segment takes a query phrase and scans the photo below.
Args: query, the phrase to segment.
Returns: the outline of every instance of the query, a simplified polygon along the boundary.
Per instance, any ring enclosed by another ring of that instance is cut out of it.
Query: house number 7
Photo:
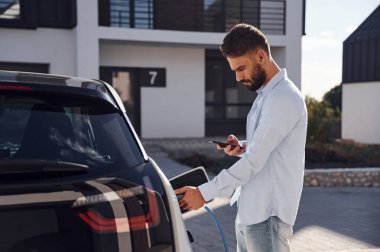
[[[155,84],[155,80],[158,74],[158,72],[156,71],[149,71],[149,75],[151,76],[150,80],[150,84],[153,85]]]

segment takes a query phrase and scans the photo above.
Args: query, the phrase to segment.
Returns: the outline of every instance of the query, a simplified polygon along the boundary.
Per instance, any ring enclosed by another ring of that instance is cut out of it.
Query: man
[[[236,75],[236,80],[243,83],[249,90],[259,93],[247,117],[246,141],[240,141],[233,135],[229,136],[226,143],[240,145],[232,149],[230,145],[224,149],[225,153],[232,156],[241,156],[240,160],[226,170],[221,171],[213,180],[198,187],[184,187],[176,190],[176,194],[184,194],[183,198],[179,203],[183,209],[197,209],[203,206],[205,202],[217,197],[228,197],[232,195],[231,205],[237,201],[238,209],[235,225],[237,242],[237,251],[252,251],[256,252],[279,251],[290,251],[289,239],[293,236],[293,227],[296,217],[303,184],[304,159],[307,123],[307,112],[303,96],[295,85],[289,80],[285,69],[280,69],[271,56],[270,48],[266,38],[262,32],[251,25],[243,24],[237,24],[224,38],[221,51],[226,58],[232,70]]]

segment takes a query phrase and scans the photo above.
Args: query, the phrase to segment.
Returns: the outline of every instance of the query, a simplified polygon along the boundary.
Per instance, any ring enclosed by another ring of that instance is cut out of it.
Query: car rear
[[[147,157],[136,135],[114,90],[106,84],[97,81],[74,79],[69,77],[10,72],[0,72],[0,173],[0,233],[0,251],[186,251],[191,250],[174,194],[167,180],[155,163]]]

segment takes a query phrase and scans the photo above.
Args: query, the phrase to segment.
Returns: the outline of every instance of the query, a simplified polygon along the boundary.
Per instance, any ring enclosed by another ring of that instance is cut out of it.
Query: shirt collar
[[[264,95],[268,94],[281,80],[287,77],[287,72],[285,68],[282,68],[280,71],[275,74],[265,86],[260,87],[257,91],[258,94],[262,93]]]

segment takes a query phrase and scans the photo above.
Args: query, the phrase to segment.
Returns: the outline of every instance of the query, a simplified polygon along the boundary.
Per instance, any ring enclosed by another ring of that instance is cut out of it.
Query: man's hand
[[[217,148],[218,149],[223,149],[226,154],[232,156],[239,156],[243,153],[245,152],[245,146],[240,146],[239,143],[238,139],[233,135],[229,135],[225,143],[230,144],[236,145],[238,147],[234,147],[228,146],[224,148],[222,148],[218,143]]]
[[[179,205],[182,209],[187,210],[196,210],[202,207],[205,203],[205,201],[202,196],[198,188],[194,187],[186,186],[175,190],[176,195],[181,194],[185,196],[179,201]]]

